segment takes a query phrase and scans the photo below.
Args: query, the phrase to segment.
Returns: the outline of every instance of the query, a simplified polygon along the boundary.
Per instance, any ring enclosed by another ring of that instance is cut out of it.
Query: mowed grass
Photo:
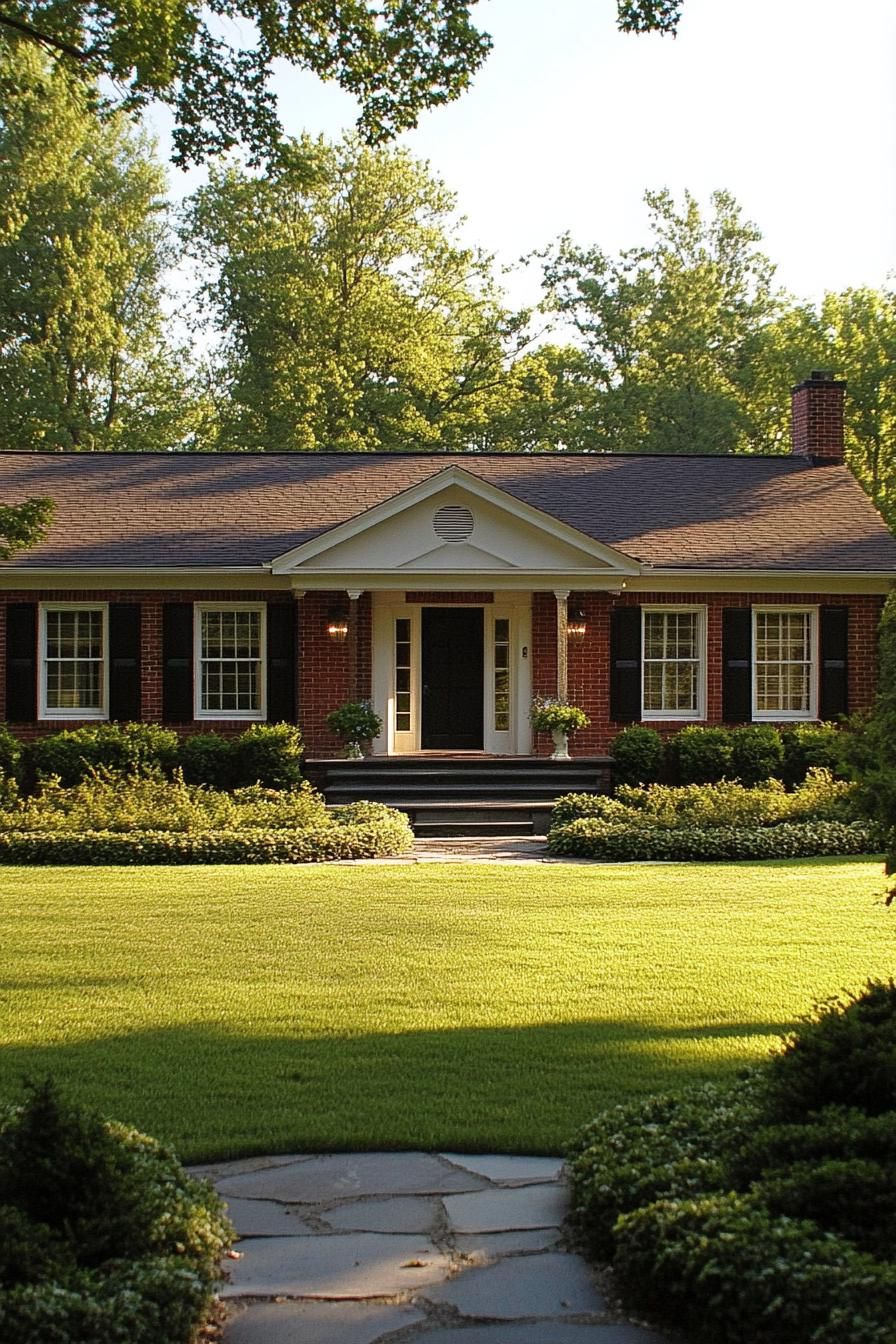
[[[53,1074],[74,1096],[171,1142],[185,1160],[277,1151],[404,1148],[553,1152],[598,1110],[623,1098],[728,1074],[765,1055],[813,1001],[894,971],[896,913],[885,910],[880,863],[817,860],[723,865],[452,865],[94,869],[3,869],[0,876],[0,1098],[19,1094],[21,1077]]]

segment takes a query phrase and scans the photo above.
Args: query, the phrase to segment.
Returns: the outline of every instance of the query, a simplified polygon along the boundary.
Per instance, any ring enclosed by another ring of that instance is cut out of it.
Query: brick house
[[[298,721],[312,756],[336,754],[325,715],[347,699],[370,698],[386,723],[373,753],[384,756],[457,751],[508,757],[547,754],[550,742],[533,738],[528,715],[532,694],[564,694],[587,710],[592,726],[575,739],[575,754],[600,755],[623,725],[639,721],[670,732],[684,725],[828,719],[869,706],[874,689],[876,625],[896,572],[896,542],[843,463],[843,384],[817,372],[795,389],[791,456],[236,454],[0,454],[0,498],[9,503],[42,494],[56,501],[56,518],[44,542],[0,565],[0,715],[24,738],[104,719],[159,721],[186,730],[237,731],[256,721]]]

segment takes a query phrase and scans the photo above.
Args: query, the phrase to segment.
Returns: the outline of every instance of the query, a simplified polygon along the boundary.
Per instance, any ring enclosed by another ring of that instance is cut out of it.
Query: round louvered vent
[[[435,513],[433,520],[433,527],[436,534],[442,541],[454,543],[462,542],[468,539],[473,532],[474,524],[473,516],[470,510],[463,506],[444,506]]]

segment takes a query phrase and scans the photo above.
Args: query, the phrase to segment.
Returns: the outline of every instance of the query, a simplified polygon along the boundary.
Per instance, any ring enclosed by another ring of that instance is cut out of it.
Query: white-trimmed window
[[[816,608],[773,607],[769,608],[753,608],[753,719],[758,720],[811,720],[817,716],[817,635],[818,614]]]
[[[266,711],[265,638],[265,605],[244,603],[219,604],[201,603],[195,605],[195,718],[200,719],[229,719],[264,720]]]
[[[642,607],[642,719],[695,720],[705,717],[705,650],[706,630],[705,607]]]
[[[39,718],[101,720],[108,718],[108,605],[104,603],[87,604],[73,603],[48,603],[40,605],[40,661]]]

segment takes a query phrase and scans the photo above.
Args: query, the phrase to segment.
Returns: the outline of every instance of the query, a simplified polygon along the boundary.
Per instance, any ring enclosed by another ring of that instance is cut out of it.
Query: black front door
[[[422,609],[422,708],[421,745],[423,749],[480,750],[483,746],[484,625],[482,608],[448,607]]]

